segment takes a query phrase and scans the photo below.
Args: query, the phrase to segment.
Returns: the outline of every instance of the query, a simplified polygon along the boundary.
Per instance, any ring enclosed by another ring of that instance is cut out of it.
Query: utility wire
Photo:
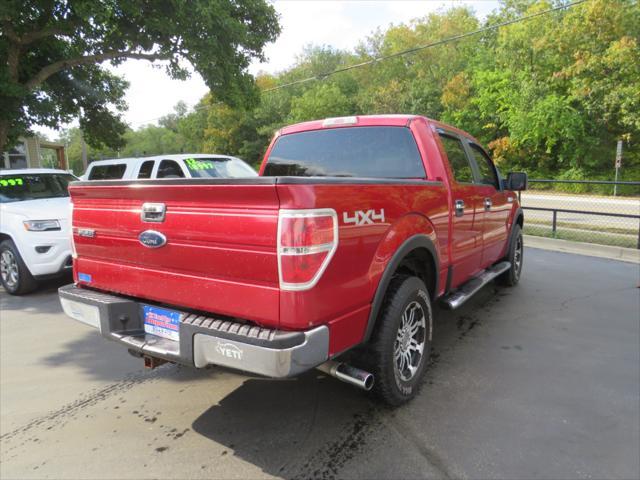
[[[321,74],[263,90],[263,93],[274,91],[315,80],[323,80],[328,77],[336,74],[352,70],[377,63],[383,61],[415,53],[430,48],[448,43],[513,24],[545,15],[560,10],[570,8],[590,0],[578,0],[568,4],[562,5],[515,19],[488,26],[469,32],[448,37],[428,44],[415,47],[405,50],[384,56],[377,57],[367,61],[334,70],[333,71]]]
[[[267,93],[313,81],[320,81],[337,74],[375,64],[383,61],[408,55],[424,50],[449,43],[514,24],[529,20],[561,10],[570,8],[587,2],[590,0],[577,0],[573,2],[514,19],[483,27],[476,30],[448,37],[428,44],[422,45],[387,55],[381,56],[356,64],[336,69],[332,71],[320,74],[262,90],[262,93]],[[217,102],[214,104],[204,105],[198,105],[193,108],[194,112],[221,104],[224,102]],[[140,125],[163,117],[158,117],[144,121],[135,123]]]

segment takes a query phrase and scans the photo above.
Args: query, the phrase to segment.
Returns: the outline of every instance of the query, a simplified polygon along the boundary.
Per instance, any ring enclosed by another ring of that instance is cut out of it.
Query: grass
[[[583,223],[577,223],[558,220],[556,224],[558,229],[562,229],[579,230],[587,232],[605,233],[609,234],[626,235],[637,235],[638,231],[638,227],[617,227],[604,225],[592,226],[586,225]],[[548,220],[534,219],[527,219],[527,223],[531,225],[547,227],[547,228],[551,229],[552,225],[552,221]],[[629,219],[630,223],[635,220]]]
[[[550,227],[550,223],[544,226],[540,224],[529,224],[525,223],[524,234],[539,236],[550,238],[555,238],[574,241],[631,248],[637,248],[638,244],[638,235],[623,234],[604,231],[601,229],[597,231],[593,230],[558,229],[554,235]]]

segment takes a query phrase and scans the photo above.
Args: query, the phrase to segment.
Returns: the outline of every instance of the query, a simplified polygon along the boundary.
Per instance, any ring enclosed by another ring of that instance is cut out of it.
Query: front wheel
[[[5,240],[0,243],[0,279],[3,286],[7,292],[13,295],[20,295],[28,293],[32,291],[37,287],[37,283],[29,271],[12,240]]]
[[[498,284],[506,286],[515,286],[519,282],[523,265],[523,255],[524,251],[523,244],[523,237],[520,225],[517,224],[513,226],[513,239],[510,245],[509,251],[504,260],[511,262],[511,267],[506,271],[496,278]]]
[[[375,376],[374,393],[387,403],[393,406],[403,404],[415,396],[420,385],[430,355],[433,324],[433,316],[429,294],[423,282],[416,277],[398,276],[393,279],[389,287],[383,308],[376,324],[369,350],[369,367]]]

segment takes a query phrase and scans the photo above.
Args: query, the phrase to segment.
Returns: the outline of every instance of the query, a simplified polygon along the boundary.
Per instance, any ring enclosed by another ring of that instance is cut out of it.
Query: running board
[[[453,292],[442,298],[441,303],[445,308],[452,310],[459,308],[463,304],[483,287],[499,275],[506,271],[511,267],[511,263],[507,261],[502,261],[485,270],[473,277],[466,283]]]

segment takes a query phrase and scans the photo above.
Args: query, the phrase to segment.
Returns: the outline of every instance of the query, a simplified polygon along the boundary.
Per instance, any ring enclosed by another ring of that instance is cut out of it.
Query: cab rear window
[[[126,170],[126,164],[109,164],[107,165],[97,165],[92,167],[90,171],[88,179],[91,180],[103,180],[120,179],[123,177]]]
[[[388,178],[422,178],[426,176],[421,157],[411,131],[405,127],[380,126],[370,127],[347,127],[303,132],[285,135],[278,138],[267,161],[263,176],[322,176]]]

